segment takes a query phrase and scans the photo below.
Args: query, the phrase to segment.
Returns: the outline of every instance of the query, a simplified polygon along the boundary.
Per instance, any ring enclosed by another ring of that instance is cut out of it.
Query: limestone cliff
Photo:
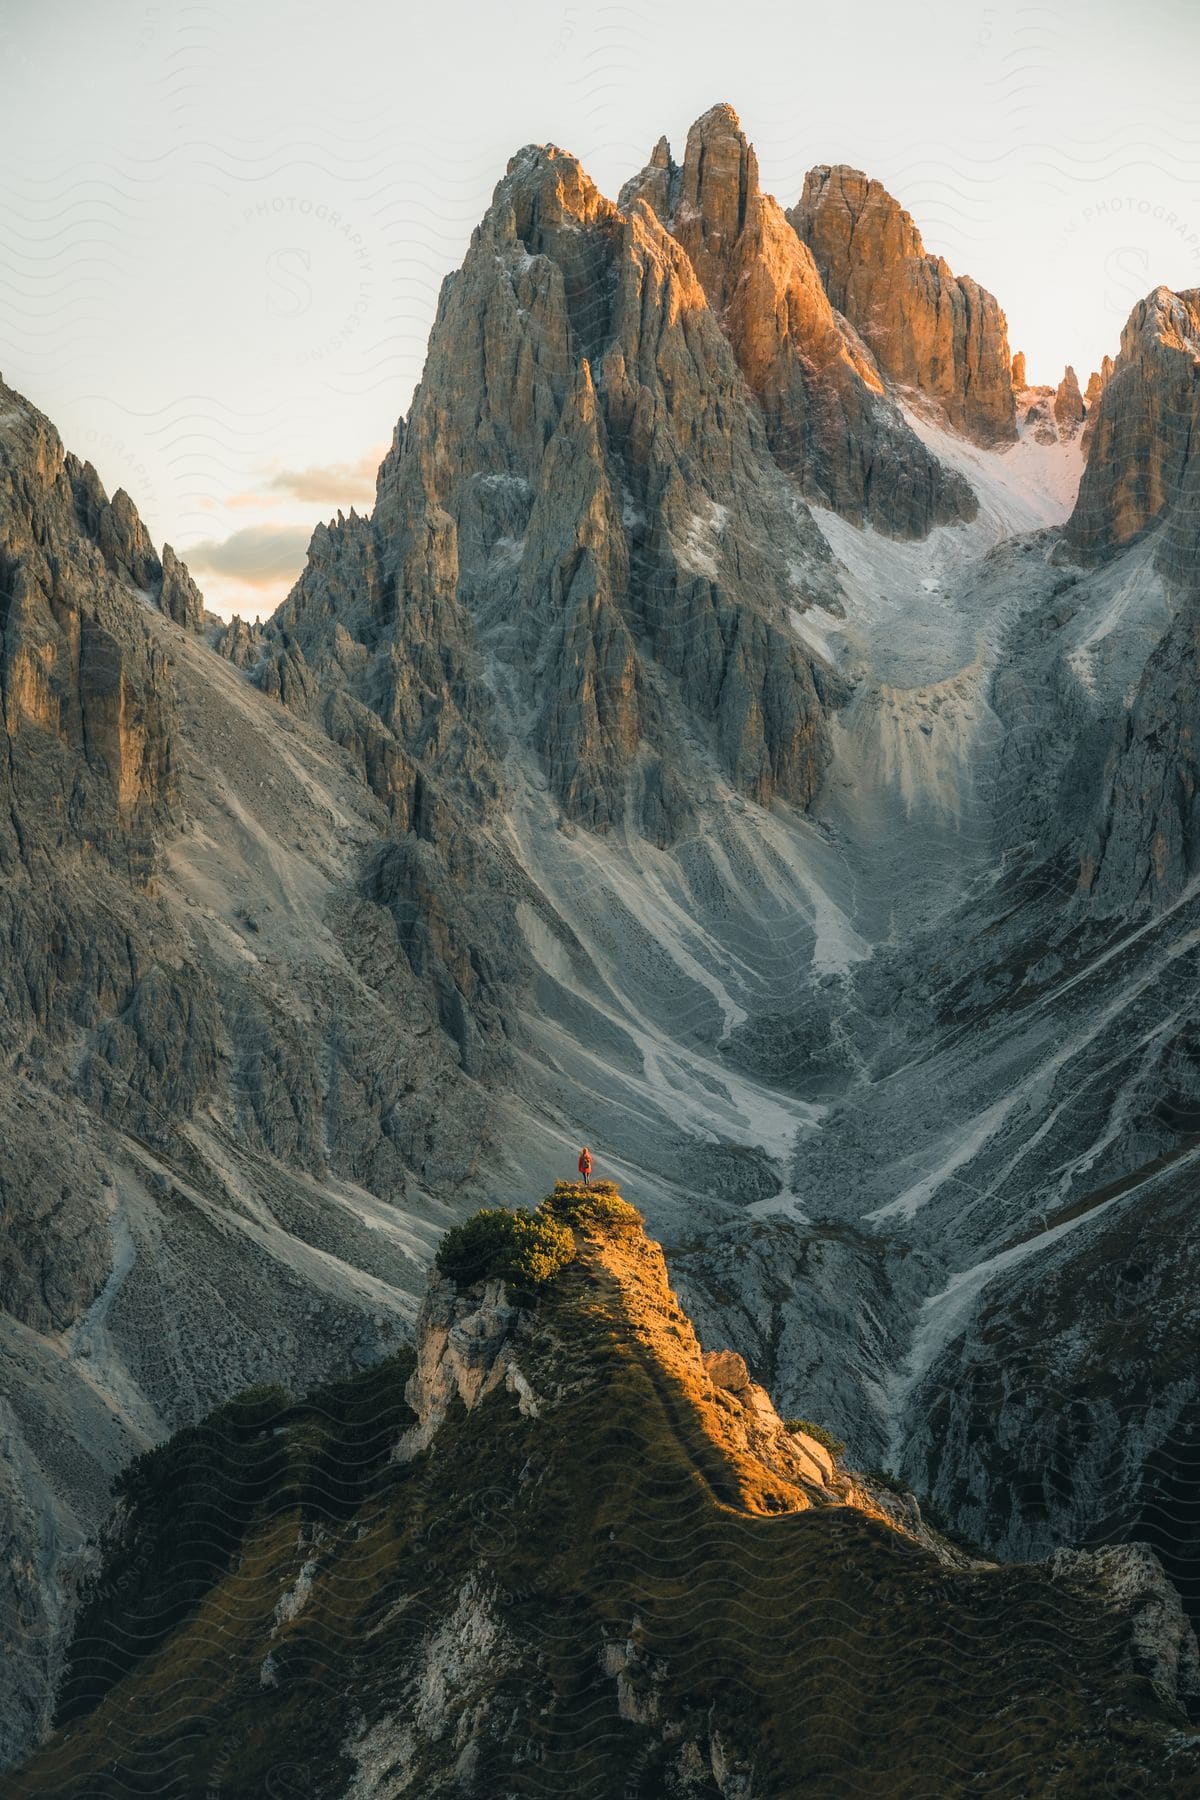
[[[303,710],[326,705],[333,685],[371,709],[395,749],[437,775],[465,778],[480,800],[495,790],[502,740],[494,693],[512,694],[508,730],[522,713],[565,815],[598,831],[628,822],[661,843],[676,836],[688,814],[678,721],[699,725],[728,781],[758,801],[812,802],[827,755],[823,705],[840,691],[833,674],[806,654],[788,627],[788,607],[837,599],[828,552],[805,507],[771,458],[759,412],[691,263],[648,206],[636,201],[624,212],[602,197],[574,159],[551,146],[514,157],[460,270],[444,285],[421,388],[381,472],[375,514],[315,537],[308,569],[278,618],[262,681]],[[390,799],[399,761],[371,753]]]
[[[807,496],[851,519],[901,538],[923,538],[934,525],[974,516],[975,498],[960,477],[939,463],[910,430],[891,399],[874,354],[832,305],[808,246],[798,239],[778,203],[760,189],[757,160],[731,108],[720,104],[696,121],[688,135],[683,164],[676,168],[662,143],[641,175],[623,189],[623,205],[642,197],[659,214],[686,252],[710,307],[728,337],[743,375],[761,408],[773,456]]]
[[[1100,399],[1112,376],[1115,366],[1113,358],[1106,354],[1102,359],[1101,367],[1090,374],[1084,396],[1086,415],[1082,437],[1082,444],[1086,454],[1098,416]]]
[[[845,165],[821,165],[808,172],[800,199],[788,215],[799,236],[809,246],[831,303],[855,325],[890,380],[935,401],[951,425],[983,444],[1003,444],[1016,436],[1011,365],[1005,317],[994,297],[969,277],[955,277],[944,259],[926,252],[915,223],[880,183]]]
[[[120,492],[109,506],[91,468],[66,457],[51,424],[11,390],[0,386],[4,426],[0,439],[0,682],[5,732],[13,747],[3,769],[9,797],[0,827],[0,858],[8,873],[37,855],[87,840],[120,866],[150,875],[152,833],[169,815],[174,796],[172,757],[173,698],[166,657],[137,626],[136,609],[119,576],[148,587],[163,578],[163,569],[127,496]]]
[[[1122,332],[1120,353],[1102,393],[1090,435],[1088,461],[1066,536],[1074,551],[1093,560],[1108,555],[1167,514],[1182,495],[1185,476],[1196,460],[1194,427],[1200,382],[1200,291],[1174,293],[1160,286],[1134,308]],[[1177,572],[1182,572],[1186,559],[1182,543],[1162,545]]]
[[[1197,806],[1196,707],[1200,618],[1200,457],[1196,452],[1200,381],[1200,293],[1157,289],[1135,307],[1122,334],[1120,354],[1100,388],[1099,402],[1089,421],[1088,459],[1077,503],[1064,535],[1072,555],[1086,565],[1105,562],[1145,538],[1142,552],[1169,597],[1169,617],[1113,732],[1102,787],[1080,858],[1080,884],[1103,906],[1119,909],[1159,904],[1177,896],[1200,866],[1200,813]]]
[[[1069,436],[1074,434],[1082,424],[1085,416],[1085,404],[1074,368],[1068,365],[1054,395],[1053,414],[1061,435]]]

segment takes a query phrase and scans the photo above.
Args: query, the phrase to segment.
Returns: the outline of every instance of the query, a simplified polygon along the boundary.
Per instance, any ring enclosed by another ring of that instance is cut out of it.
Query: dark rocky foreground
[[[72,1650],[55,1739],[8,1787],[12,1795],[257,1795],[278,1790],[312,1796],[591,1794],[769,1796],[820,1786],[831,1794],[1191,1792],[1200,1770],[1177,1696],[1196,1682],[1193,1638],[1157,1564],[1134,1549],[1059,1554],[1047,1564],[1001,1567],[949,1543],[923,1521],[911,1497],[850,1470],[805,1428],[782,1422],[735,1352],[702,1352],[636,1212],[609,1187],[588,1191],[561,1185],[547,1205],[569,1221],[571,1261],[524,1295],[515,1281],[433,1279],[419,1318],[415,1350],[299,1402],[262,1388],[172,1440],[133,1470]]]

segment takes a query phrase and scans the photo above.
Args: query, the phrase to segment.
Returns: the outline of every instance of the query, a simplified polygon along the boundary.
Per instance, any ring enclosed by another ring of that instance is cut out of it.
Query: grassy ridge
[[[398,1464],[385,1455],[408,1421],[399,1359],[271,1417],[265,1398],[253,1399],[167,1446],[132,1479],[129,1501],[138,1521],[77,1646],[65,1729],[8,1791],[17,1800],[53,1793],[67,1800],[134,1794],[257,1800],[265,1793],[343,1800],[356,1767],[346,1744],[374,1726],[411,1795],[663,1797],[691,1752],[742,1769],[754,1795],[885,1795],[901,1800],[971,1794],[1188,1793],[1196,1760],[1163,1757],[1165,1716],[1151,1690],[1124,1669],[1127,1627],[1094,1593],[1066,1588],[1036,1566],[954,1570],[863,1507],[813,1505],[785,1475],[757,1460],[735,1409],[707,1383],[690,1326],[668,1287],[660,1254],[620,1195],[561,1186],[544,1206],[573,1236],[574,1255],[540,1286],[512,1341],[538,1411],[523,1414],[502,1386],[470,1413],[456,1404],[425,1454]],[[139,1654],[118,1653],[106,1682],[101,1646],[134,1623],[143,1634]],[[207,1542],[209,1580],[198,1593],[187,1552]],[[441,1730],[419,1728],[431,1693],[446,1714]],[[694,1794],[717,1793],[699,1764]]]

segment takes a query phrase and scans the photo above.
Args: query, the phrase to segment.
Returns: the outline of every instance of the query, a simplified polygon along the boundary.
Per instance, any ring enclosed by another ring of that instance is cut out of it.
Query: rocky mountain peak
[[[676,167],[661,144],[647,167],[622,191],[622,205],[645,201],[681,245],[763,414],[769,445],[779,464],[807,497],[851,519],[900,538],[922,537],[936,524],[974,516],[975,498],[959,477],[940,463],[902,419],[870,347],[834,309],[809,249],[798,239],[776,199],[761,191],[757,159],[732,108],[718,104],[690,127],[683,165]]]
[[[1068,365],[1055,393],[1053,405],[1053,415],[1061,435],[1073,435],[1083,422],[1085,415],[1085,404],[1074,368]]]
[[[800,199],[787,216],[812,253],[831,302],[858,329],[889,379],[934,401],[952,426],[983,444],[1005,443],[1016,438],[1012,372],[1005,317],[995,298],[969,277],[955,277],[945,260],[927,253],[913,220],[881,183],[846,165],[819,165],[808,173]]]
[[[737,115],[729,105],[715,105],[689,128],[671,225],[675,236],[685,249],[712,305],[719,314],[727,304],[736,273],[733,251],[760,196],[757,156],[741,129]]]
[[[1011,365],[1011,384],[1015,394],[1024,391],[1027,385],[1026,354],[1022,351],[1016,351],[1013,355]]]
[[[1135,305],[1122,332],[1120,352],[1103,387],[1090,427],[1088,460],[1066,536],[1077,555],[1103,558],[1167,515],[1181,498],[1190,470],[1200,463],[1195,429],[1200,401],[1200,289],[1176,293],[1161,285]],[[1182,540],[1176,537],[1171,547],[1159,546],[1178,576],[1186,572]]]
[[[618,209],[600,193],[575,156],[552,144],[541,145],[531,144],[518,151],[507,165],[506,174],[493,199],[493,211],[508,201],[512,207],[515,233],[531,254],[536,254],[563,229],[613,222]]]
[[[201,599],[185,569],[167,548],[161,561],[130,498],[120,489],[110,503],[93,466],[66,453],[51,423],[18,394],[0,384],[0,706],[11,749],[3,765],[7,804],[0,808],[0,866],[26,865],[49,848],[83,844],[146,878],[152,865],[151,829],[167,817],[175,795],[172,731],[174,702],[167,657],[141,626],[146,602],[195,629],[202,617]]]

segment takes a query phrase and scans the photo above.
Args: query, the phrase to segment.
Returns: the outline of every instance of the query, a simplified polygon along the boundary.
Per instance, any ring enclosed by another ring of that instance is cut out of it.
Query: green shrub
[[[253,1520],[286,1476],[290,1452],[285,1426],[293,1403],[285,1390],[276,1386],[261,1386],[242,1392],[198,1422],[138,1458],[116,1478],[113,1492],[125,1510],[125,1525],[115,1527],[102,1569],[84,1593],[58,1705],[58,1721],[63,1724],[91,1710],[107,1691],[187,1617],[234,1562]]]
[[[604,1181],[585,1186],[581,1183],[557,1181],[553,1191],[540,1203],[539,1213],[569,1225],[583,1225],[589,1222],[644,1225],[644,1220],[639,1211],[622,1197],[615,1183]]]
[[[557,1218],[523,1209],[485,1208],[444,1235],[435,1258],[437,1269],[458,1286],[469,1286],[488,1279],[501,1278],[519,1290],[538,1288],[574,1258],[575,1247],[571,1229]]]
[[[123,1508],[103,1533],[104,1560],[85,1586],[58,1704],[58,1721],[65,1724],[91,1711],[109,1690],[192,1614],[235,1562],[256,1523],[299,1508],[305,1517],[326,1522],[347,1517],[388,1477],[395,1439],[416,1419],[404,1399],[405,1384],[415,1365],[414,1351],[408,1346],[376,1365],[325,1384],[299,1401],[281,1387],[264,1385],[245,1390],[137,1459],[116,1478],[113,1491]]]
[[[789,1418],[784,1421],[785,1427],[789,1432],[802,1432],[820,1444],[835,1458],[840,1457],[844,1452],[846,1447],[844,1442],[838,1439],[824,1426],[813,1421],[801,1418]]]
[[[276,1504],[299,1504],[305,1516],[324,1520],[349,1516],[388,1475],[391,1451],[402,1432],[417,1421],[404,1397],[406,1383],[415,1366],[415,1352],[408,1346],[368,1369],[332,1381],[295,1404],[288,1426],[290,1456],[289,1473]]]

